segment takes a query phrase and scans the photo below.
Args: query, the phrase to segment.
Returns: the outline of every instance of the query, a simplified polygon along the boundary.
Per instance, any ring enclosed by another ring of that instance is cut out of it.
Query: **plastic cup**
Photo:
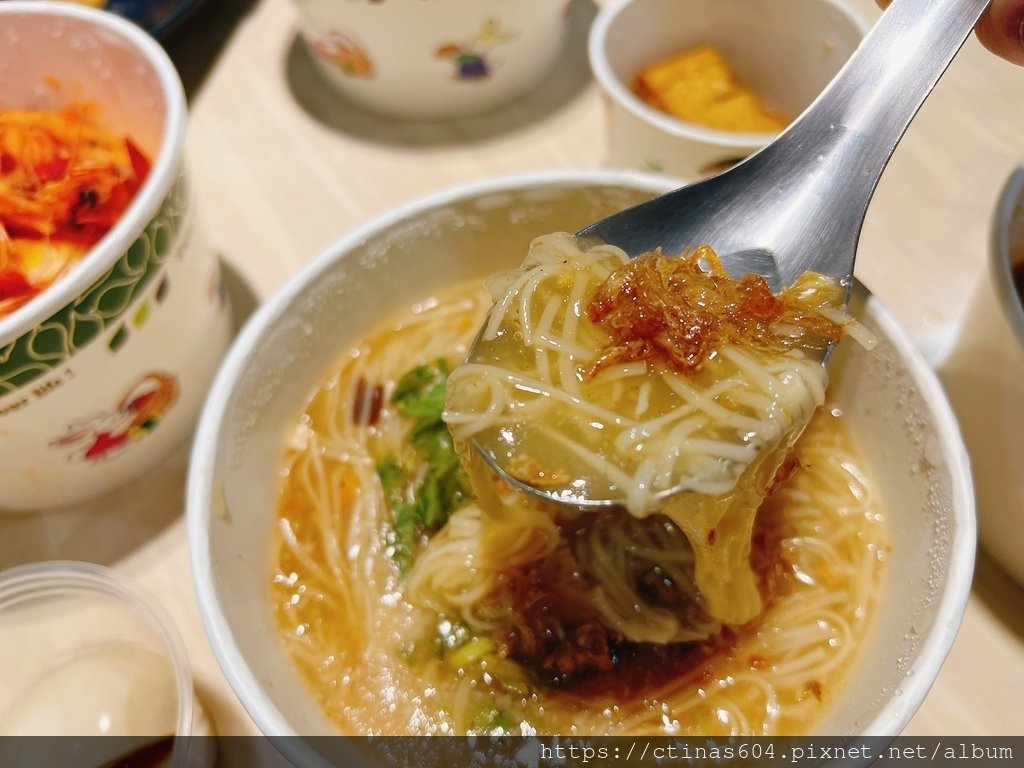
[[[17,757],[44,765],[44,750],[69,751],[74,740],[75,765],[100,765],[129,753],[145,748],[162,756],[156,764],[189,766],[206,764],[198,753],[210,747],[209,741],[188,738],[212,734],[211,726],[194,693],[192,676],[181,639],[156,603],[137,588],[102,566],[75,562],[45,562],[0,572],[0,681],[0,736],[112,737],[80,739],[3,739],[4,750],[19,750],[24,754],[0,756],[0,764],[19,764]]]

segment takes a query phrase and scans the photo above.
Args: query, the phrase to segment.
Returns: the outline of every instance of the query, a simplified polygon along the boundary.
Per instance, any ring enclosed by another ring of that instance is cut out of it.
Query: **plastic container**
[[[107,736],[120,738],[82,740],[97,765],[124,756],[125,752],[148,747],[167,753],[163,765],[205,765],[200,752],[210,749],[212,740],[187,738],[212,734],[211,725],[195,696],[191,672],[180,637],[154,601],[107,569],[96,565],[73,562],[45,562],[0,572],[0,681],[0,736]],[[4,749],[60,749],[64,739],[4,739]],[[12,756],[0,755],[0,765]],[[43,758],[39,753],[24,757]]]

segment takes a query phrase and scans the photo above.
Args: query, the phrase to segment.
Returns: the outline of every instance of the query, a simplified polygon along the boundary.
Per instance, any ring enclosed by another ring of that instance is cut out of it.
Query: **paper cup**
[[[140,28],[114,15],[63,2],[0,2],[0,108],[56,109],[72,101],[93,102],[113,130],[131,137],[153,162],[148,177],[121,218],[99,243],[42,294],[0,320],[0,511],[29,511],[72,506],[118,487],[153,467],[187,438],[230,336],[230,319],[220,286],[220,265],[215,253],[203,240],[196,225],[195,203],[184,163],[186,104],[181,82],[165,51]]]
[[[596,19],[590,35],[589,56],[595,76],[604,93],[608,110],[609,161],[611,165],[660,171],[691,181],[720,171],[754,153],[775,138],[775,133],[748,133],[719,130],[681,121],[645,103],[631,90],[636,73],[652,63],[702,43],[711,43],[721,51],[741,78],[770,105],[794,118],[805,110],[844,65],[870,27],[841,0],[619,0],[606,6]]]

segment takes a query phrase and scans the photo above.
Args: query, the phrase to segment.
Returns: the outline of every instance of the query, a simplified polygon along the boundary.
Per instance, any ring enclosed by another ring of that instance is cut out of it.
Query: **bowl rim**
[[[265,692],[241,652],[219,603],[212,563],[209,532],[215,495],[215,471],[221,434],[236,385],[262,340],[278,323],[303,292],[365,241],[390,229],[405,219],[454,202],[487,194],[516,192],[526,189],[609,185],[660,193],[676,188],[679,182],[667,176],[637,171],[596,169],[544,171],[507,175],[461,184],[415,198],[349,232],[324,249],[256,310],[234,341],[212,385],[195,434],[186,488],[187,528],[194,586],[201,618],[211,649],[232,689],[261,732],[269,736],[299,736]],[[931,414],[944,465],[950,475],[953,527],[947,583],[937,602],[932,630],[920,645],[911,675],[901,689],[904,695],[891,697],[860,730],[865,735],[898,736],[925,698],[951,648],[966,608],[972,579],[976,539],[973,490],[968,458],[954,414],[933,371],[890,313],[869,292],[865,308],[894,345]]]
[[[608,60],[606,43],[609,32],[626,9],[643,0],[615,0],[603,6],[592,24],[588,41],[588,57],[596,80],[604,92],[621,108],[643,123],[652,125],[661,131],[674,137],[729,148],[740,149],[765,146],[782,132],[742,132],[711,128],[670,116],[648,105],[636,96],[632,91],[614,72]],[[842,0],[818,0],[841,12],[859,32],[862,39],[872,27],[857,11]]]
[[[166,112],[161,143],[147,178],[124,213],[110,231],[67,272],[37,296],[5,317],[0,317],[0,346],[17,339],[70,303],[101,278],[114,261],[127,251],[142,230],[155,216],[177,177],[183,162],[187,113],[186,99],[182,82],[169,56],[154,38],[134,24],[112,13],[73,4],[51,0],[8,0],[0,3],[0,19],[8,26],[14,17],[29,15],[73,19],[90,24],[121,40],[140,53],[152,67],[157,77]]]

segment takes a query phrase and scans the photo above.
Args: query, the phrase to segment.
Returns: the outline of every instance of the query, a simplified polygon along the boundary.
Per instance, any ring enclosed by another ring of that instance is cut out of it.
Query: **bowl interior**
[[[773,107],[794,118],[803,111],[828,84],[859,44],[865,28],[849,9],[832,0],[694,0],[634,0],[621,6],[608,26],[602,51],[612,72],[623,89],[630,90],[637,72],[651,63],[701,43],[711,43],[721,51],[745,83]]]
[[[649,177],[590,173],[517,179],[476,188],[408,208],[341,241],[260,312],[238,341],[213,391],[197,440],[189,492],[190,533],[199,599],[214,650],[243,703],[259,726],[270,734],[334,732],[297,676],[276,639],[268,599],[270,540],[282,437],[328,366],[352,344],[390,314],[454,282],[483,276],[519,264],[532,237],[553,230],[570,230],[632,200],[666,189],[664,181]],[[973,515],[966,466],[955,425],[934,380],[883,308],[858,287],[855,310],[881,341],[870,354],[848,340],[834,360],[834,398],[846,413],[885,502],[892,545],[880,614],[845,692],[820,724],[821,733],[897,733],[920,703],[952,641],[969,585],[973,540]]]
[[[32,3],[3,12],[0,51],[0,108],[56,109],[72,101],[96,102],[101,108],[104,124],[116,132],[127,134],[154,161],[161,147],[167,108],[162,85],[156,69],[139,48],[119,34],[96,23],[94,14],[83,14],[57,4]]]

